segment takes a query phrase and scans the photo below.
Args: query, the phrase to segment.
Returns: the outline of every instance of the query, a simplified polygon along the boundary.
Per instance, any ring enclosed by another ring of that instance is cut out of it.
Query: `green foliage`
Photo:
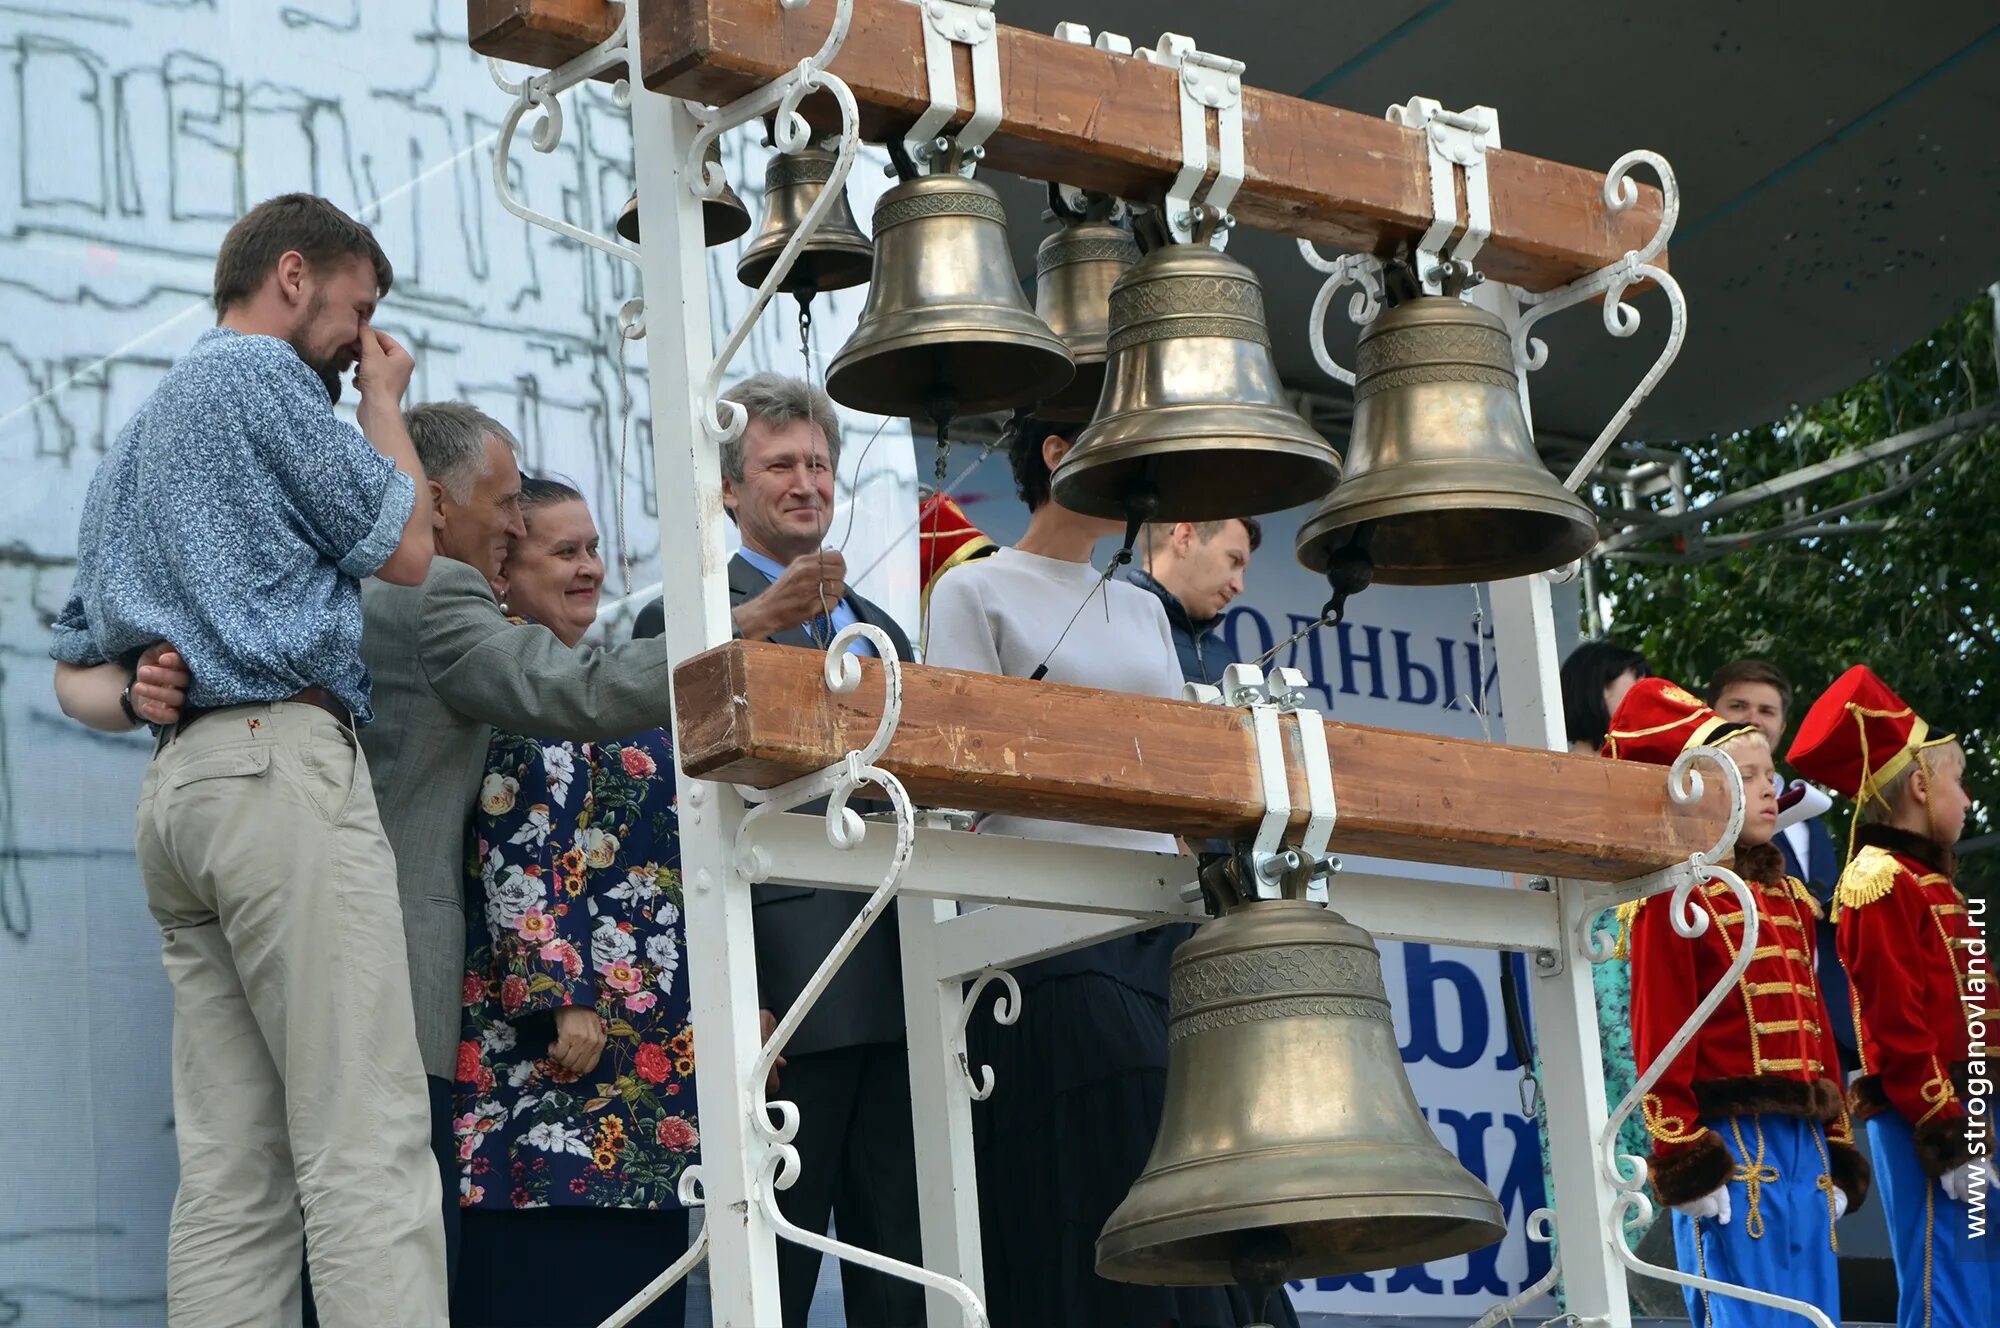
[[[1929,443],[1895,462],[1871,465],[1804,490],[1805,512],[1774,500],[1729,513],[1706,535],[1754,535],[1914,478],[1908,492],[1837,519],[1865,527],[1857,533],[1743,540],[1717,559],[1679,561],[1690,549],[1665,543],[1645,550],[1639,560],[1612,558],[1597,566],[1598,588],[1610,607],[1608,635],[1646,653],[1657,671],[1699,690],[1713,669],[1742,655],[1766,658],[1788,673],[1798,690],[1790,717],[1794,723],[1820,690],[1853,663],[1868,663],[1937,729],[1958,732],[1969,749],[1967,784],[1976,802],[1966,838],[2000,829],[2000,713],[1994,678],[2000,655],[2000,428],[1987,426],[1922,474],[1954,440]],[[1690,501],[1697,504],[1998,399],[1992,302],[1982,297],[1873,376],[1844,392],[1761,427],[1677,446],[1689,460]],[[1967,876],[2000,877],[2000,848],[1967,859]]]

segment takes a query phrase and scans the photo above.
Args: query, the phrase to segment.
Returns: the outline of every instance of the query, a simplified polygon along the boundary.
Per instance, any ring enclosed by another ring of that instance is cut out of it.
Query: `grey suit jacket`
[[[905,1025],[900,978],[900,948],[894,910],[877,920],[786,1047],[789,1056],[878,1043],[904,1043]],[[781,885],[754,887],[754,924],[760,1003],[782,1017],[866,901],[865,893]],[[909,643],[901,628],[876,605],[851,591],[845,599],[862,621],[885,630],[903,661],[913,659]],[[737,556],[728,566],[731,607],[766,590],[770,584],[758,570]],[[640,611],[633,632],[642,641],[663,631],[663,608],[657,601]],[[821,650],[801,626],[770,637],[775,643]]]
[[[466,564],[438,555],[421,587],[399,587],[370,579],[363,586],[364,632],[361,652],[373,679],[374,721],[360,733],[384,827],[395,854],[419,1041],[426,1074],[455,1078],[465,951],[466,837],[493,729],[553,739],[592,741],[626,736],[670,723],[668,660],[662,642],[637,642],[602,651],[573,651],[544,627],[508,623],[480,572]]]

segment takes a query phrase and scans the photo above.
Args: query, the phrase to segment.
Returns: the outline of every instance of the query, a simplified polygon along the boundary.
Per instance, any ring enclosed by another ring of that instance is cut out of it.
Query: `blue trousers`
[[[1883,1202],[1898,1279],[1898,1328],[1992,1328],[2000,1311],[2000,1235],[1987,1226],[1983,1235],[1973,1236],[1971,1204],[1949,1200],[1939,1183],[1925,1175],[1915,1153],[1912,1128],[1899,1113],[1887,1110],[1866,1123],[1874,1166],[1876,1192]],[[1985,1207],[2000,1208],[2000,1195],[1987,1193]],[[1988,1212],[1981,1220],[1990,1224],[1993,1214]]]
[[[1778,1114],[1704,1119],[1738,1163],[1728,1183],[1732,1212],[1729,1226],[1672,1212],[1678,1268],[1684,1272],[1808,1302],[1820,1308],[1835,1324],[1840,1323],[1838,1276],[1829,1195],[1819,1182],[1827,1175],[1824,1128],[1816,1123]],[[1798,1328],[1802,1321],[1793,1313],[1687,1287],[1683,1293],[1694,1328]]]

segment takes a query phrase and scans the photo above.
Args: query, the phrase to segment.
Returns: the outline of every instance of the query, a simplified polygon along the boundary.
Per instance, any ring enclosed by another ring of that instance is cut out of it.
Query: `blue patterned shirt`
[[[73,594],[54,624],[54,658],[82,666],[133,659],[154,642],[166,640],[183,656],[193,677],[187,703],[200,708],[285,699],[314,684],[328,688],[364,724],[370,717],[369,678],[359,653],[362,625],[359,581],[377,570],[397,548],[414,503],[414,484],[353,427],[335,416],[322,381],[283,340],[214,327],[169,371],[119,435],[90,485],[81,524]]]

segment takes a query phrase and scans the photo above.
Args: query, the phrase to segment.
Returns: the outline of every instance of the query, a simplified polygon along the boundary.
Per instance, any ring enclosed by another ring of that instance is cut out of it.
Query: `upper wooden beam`
[[[1248,86],[1244,87],[1245,181],[1231,209],[1246,226],[1319,241],[1333,249],[1391,255],[1416,240],[1431,222],[1424,135],[1378,118]],[[1181,167],[1176,75],[1170,70],[1004,25],[998,31],[1005,117],[986,145],[988,165],[1033,179],[1059,180],[1139,199],[1164,189]],[[1602,203],[1602,173],[1501,150],[1488,161],[1494,231],[1477,261],[1488,276],[1534,290],[1548,290],[1597,269],[1649,240],[1660,220],[1661,197],[1646,185],[1632,209],[1614,214]],[[649,88],[706,104],[724,104],[781,76],[818,49],[831,23],[831,2],[786,11],[772,0],[641,0],[642,63]],[[906,0],[856,0],[851,32],[831,68],[850,85],[861,107],[863,136],[876,142],[905,131],[929,105],[919,8]],[[468,0],[470,43],[484,54],[550,67],[613,33],[620,7],[611,0]],[[831,98],[814,97],[803,108],[824,129],[838,123]],[[960,105],[972,104],[969,59],[957,56]]]
[[[882,763],[920,804],[1170,832],[1193,838],[1247,835],[1264,813],[1253,733],[1246,711],[907,664],[902,719]],[[1621,882],[1668,866],[1715,842],[1727,817],[1719,780],[1710,780],[1705,802],[1683,806],[1668,797],[1665,771],[1657,767],[1328,722],[1326,729],[1339,815],[1331,846],[1337,851],[1545,875]],[[881,713],[881,665],[868,659],[858,691],[836,696],[824,684],[821,653],[762,642],[734,642],[687,660],[675,673],[681,767],[688,775],[767,788],[822,768],[870,739]],[[1306,783],[1295,722],[1285,721],[1291,799],[1303,807]]]

